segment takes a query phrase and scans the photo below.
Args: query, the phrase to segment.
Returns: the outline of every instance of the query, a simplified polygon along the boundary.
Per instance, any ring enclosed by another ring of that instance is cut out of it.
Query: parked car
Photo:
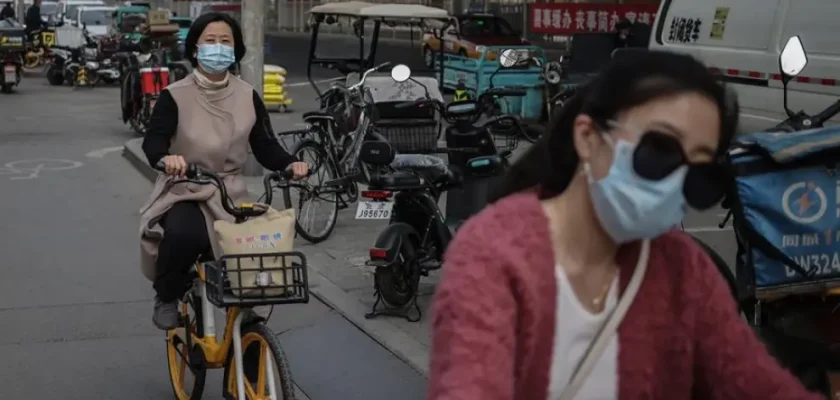
[[[520,45],[532,45],[525,39],[503,18],[490,14],[469,13],[456,16],[457,25],[447,30],[443,35],[444,47],[444,52],[470,58],[480,58],[481,52],[485,50],[483,46],[494,45],[504,45],[513,48]],[[433,54],[440,50],[440,40],[428,31],[423,37],[422,44],[423,56],[427,67],[432,68],[434,59]],[[489,59],[495,59],[495,55],[490,54]]]

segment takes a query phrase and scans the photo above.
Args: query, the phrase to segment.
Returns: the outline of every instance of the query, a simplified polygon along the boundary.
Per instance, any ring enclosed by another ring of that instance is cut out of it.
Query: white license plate
[[[358,203],[356,215],[355,219],[390,219],[390,218],[394,203],[389,201],[365,201]]]
[[[15,83],[17,78],[16,75],[16,68],[13,66],[5,66],[4,69],[4,79],[6,83]]]

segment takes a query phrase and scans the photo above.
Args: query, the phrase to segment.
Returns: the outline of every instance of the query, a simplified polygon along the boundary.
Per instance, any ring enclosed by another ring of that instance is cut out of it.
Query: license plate
[[[14,66],[4,66],[4,74],[5,82],[8,83],[12,83],[16,82],[17,77],[16,76],[16,67]]]
[[[359,202],[358,205],[355,219],[390,219],[391,214],[394,204],[393,202],[379,201],[367,201],[363,202]]]

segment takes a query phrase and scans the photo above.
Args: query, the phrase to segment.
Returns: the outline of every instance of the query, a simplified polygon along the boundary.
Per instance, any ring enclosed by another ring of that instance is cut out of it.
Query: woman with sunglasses
[[[688,235],[670,229],[681,221],[686,207],[706,209],[721,201],[723,181],[717,162],[730,143],[737,124],[737,107],[706,67],[691,57],[663,52],[646,52],[617,60],[585,87],[555,116],[552,129],[512,167],[499,200],[463,225],[449,249],[433,307],[430,399],[463,400],[718,399],[797,400],[822,398],[810,393],[772,358],[737,312],[728,287],[712,262]]]

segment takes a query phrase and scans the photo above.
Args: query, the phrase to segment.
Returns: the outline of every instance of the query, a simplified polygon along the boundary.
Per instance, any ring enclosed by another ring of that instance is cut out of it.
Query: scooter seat
[[[369,183],[369,188],[375,190],[380,190],[397,191],[419,189],[424,187],[424,182],[423,177],[412,171],[393,171],[388,173],[372,176]]]
[[[397,154],[389,166],[398,171],[409,171],[417,174],[429,181],[435,183],[446,183],[451,180],[456,179],[456,177],[441,158],[431,155],[409,154]]]

